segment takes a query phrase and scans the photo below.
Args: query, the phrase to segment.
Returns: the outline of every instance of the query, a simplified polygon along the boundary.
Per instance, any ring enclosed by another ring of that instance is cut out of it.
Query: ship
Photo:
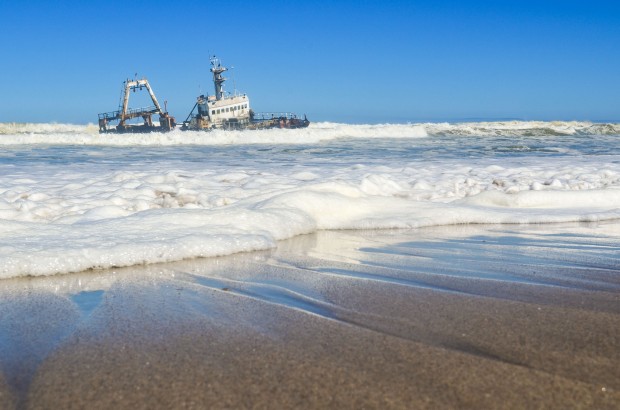
[[[227,79],[222,76],[227,69],[216,56],[212,56],[210,59],[215,95],[200,95],[186,119],[182,124],[181,130],[213,130],[217,129],[230,130],[280,128],[292,129],[308,127],[310,123],[306,116],[302,119],[295,114],[286,112],[278,113],[255,113],[251,108],[247,94],[241,94],[235,91],[232,95],[224,91],[224,83]]]
[[[126,133],[162,131],[169,131],[175,128],[176,124],[175,118],[167,113],[166,102],[163,111],[151,86],[146,78],[141,79],[127,80],[123,82],[123,89],[121,101],[118,110],[110,112],[106,112],[98,114],[99,133]],[[135,92],[143,89],[147,90],[153,104],[152,106],[134,109],[129,108],[129,98],[131,91]],[[136,124],[129,123],[132,119],[136,119],[141,117],[144,122]],[[154,122],[152,117],[157,114],[159,115],[159,123]]]

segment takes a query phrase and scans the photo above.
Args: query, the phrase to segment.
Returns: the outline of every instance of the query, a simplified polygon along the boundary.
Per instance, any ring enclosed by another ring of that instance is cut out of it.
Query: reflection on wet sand
[[[527,226],[455,226],[403,231],[359,231],[321,232],[284,241],[271,251],[51,277],[0,280],[0,408],[133,408],[346,407],[470,408],[577,407],[613,408],[620,400],[620,263],[616,258],[620,248],[620,224]]]

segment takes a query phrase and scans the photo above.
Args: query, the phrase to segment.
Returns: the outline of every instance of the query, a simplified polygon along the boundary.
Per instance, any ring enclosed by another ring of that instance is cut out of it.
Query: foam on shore
[[[532,155],[479,155],[481,149],[470,147],[468,152],[458,143],[445,145],[452,137],[424,146],[428,130],[464,129],[465,125],[387,125],[361,126],[321,123],[304,130],[268,130],[256,132],[184,133],[103,136],[67,126],[49,125],[40,129],[32,125],[14,126],[0,141],[47,141],[48,146],[6,146],[0,161],[0,278],[30,275],[45,275],[230,254],[274,247],[277,241],[320,230],[406,228],[462,224],[511,224],[598,221],[620,218],[620,162],[610,150],[596,151],[615,136],[605,136],[595,149],[596,155],[582,155],[590,149],[575,148],[578,136],[554,150]],[[553,128],[569,134],[613,125],[577,123],[493,123],[467,124],[478,133],[485,127],[501,132],[513,132],[526,126],[537,130]],[[66,147],[70,140],[88,144],[96,140],[139,147]],[[191,143],[193,137],[229,147],[173,147],[180,142]],[[344,143],[314,144],[318,140],[343,137],[359,139]],[[270,146],[247,148],[250,141],[272,142]],[[163,148],[142,148],[141,143],[171,145]],[[499,147],[505,140],[481,136]],[[448,149],[448,153],[433,157],[425,153]],[[298,148],[293,141],[305,141],[309,144]],[[416,142],[421,144],[417,150],[407,151]],[[535,137],[535,145],[548,137]]]

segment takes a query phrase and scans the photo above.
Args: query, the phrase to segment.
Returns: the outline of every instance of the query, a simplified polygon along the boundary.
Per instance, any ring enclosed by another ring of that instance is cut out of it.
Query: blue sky
[[[221,2],[107,1],[103,2],[31,1],[25,2],[0,0],[0,34],[3,41],[0,56],[0,122],[96,122],[98,112],[116,110],[122,81],[137,74],[149,78],[160,101],[168,100],[168,110],[180,120],[185,118],[199,93],[213,92],[207,56],[214,53],[235,70],[228,74],[227,90],[237,89],[248,94],[255,111],[290,111],[307,114],[310,120],[361,123],[424,121],[457,121],[471,119],[620,120],[620,1],[500,1],[249,1],[241,0]],[[141,105],[137,96],[132,106]]]

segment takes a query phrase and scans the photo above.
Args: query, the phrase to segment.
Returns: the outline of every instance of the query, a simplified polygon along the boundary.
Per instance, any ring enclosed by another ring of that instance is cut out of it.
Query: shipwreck
[[[122,97],[118,110],[110,112],[106,112],[98,114],[99,133],[105,133],[149,132],[156,131],[171,131],[176,125],[175,118],[169,115],[167,111],[162,109],[147,79],[143,78],[131,80],[127,79],[124,83]],[[134,109],[129,108],[129,98],[131,91],[135,92],[143,89],[147,90],[153,104],[152,106]],[[133,124],[128,121],[142,117],[143,123]],[[153,115],[159,115],[158,123],[153,122]]]
[[[206,130],[221,129],[228,130],[251,129],[280,128],[306,128],[310,123],[306,116],[302,119],[293,113],[256,113],[251,109],[248,94],[239,94],[235,91],[232,95],[224,92],[224,83],[226,79],[222,74],[227,70],[214,55],[210,60],[215,94],[210,96],[200,95],[186,119],[182,124],[182,130]]]

